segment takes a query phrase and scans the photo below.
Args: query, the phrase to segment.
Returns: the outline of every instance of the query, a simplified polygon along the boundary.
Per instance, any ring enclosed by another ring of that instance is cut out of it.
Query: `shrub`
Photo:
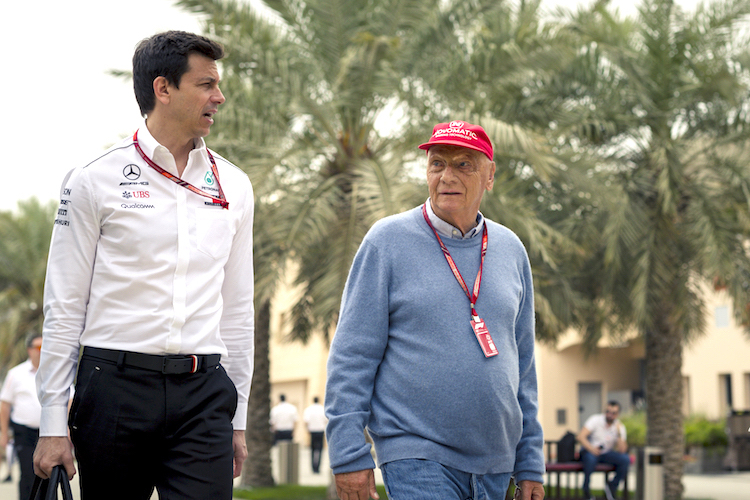
[[[641,447],[645,446],[646,434],[646,415],[644,411],[639,411],[621,417],[620,420],[625,426],[627,434],[627,440],[629,447]]]
[[[716,421],[712,421],[701,415],[691,415],[684,420],[685,446],[702,446],[706,447],[719,446],[726,446],[728,443],[728,437],[726,431],[726,421],[723,419]],[[621,422],[625,425],[627,432],[627,439],[629,446],[640,447],[645,446],[646,434],[647,428],[645,411],[638,411],[620,418]]]
[[[684,420],[685,440],[686,446],[702,446],[706,447],[717,446],[725,446],[729,443],[726,431],[726,421],[723,419],[716,421],[712,421],[701,415],[692,415]]]

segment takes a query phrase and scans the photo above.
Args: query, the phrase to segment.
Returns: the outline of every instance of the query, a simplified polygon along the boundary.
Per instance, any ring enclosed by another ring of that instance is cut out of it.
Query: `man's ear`
[[[159,76],[153,80],[153,89],[156,100],[164,104],[168,104],[170,100],[171,95],[170,94],[171,86],[165,77]]]
[[[494,161],[492,161],[490,165],[489,172],[489,177],[488,182],[486,186],[486,190],[491,191],[494,185],[494,179],[496,171],[496,165]]]

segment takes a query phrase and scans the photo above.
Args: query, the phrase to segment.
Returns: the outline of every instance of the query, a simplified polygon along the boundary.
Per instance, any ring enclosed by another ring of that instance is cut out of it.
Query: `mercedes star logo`
[[[129,180],[135,180],[139,178],[141,174],[141,170],[140,167],[134,164],[130,164],[125,167],[123,171],[123,175]]]

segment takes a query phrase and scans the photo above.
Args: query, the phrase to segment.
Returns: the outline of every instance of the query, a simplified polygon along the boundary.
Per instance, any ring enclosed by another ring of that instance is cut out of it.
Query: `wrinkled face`
[[[494,183],[495,163],[491,161],[482,153],[473,149],[450,145],[434,145],[428,151],[427,179],[432,208],[437,216],[464,231],[474,226],[484,192],[491,189]]]
[[[180,136],[192,138],[204,137],[209,134],[211,126],[214,122],[213,117],[225,99],[219,87],[220,78],[216,62],[212,59],[203,55],[194,53],[188,56],[188,70],[182,77],[178,88],[169,84],[170,101],[168,108],[169,116],[175,130]]]

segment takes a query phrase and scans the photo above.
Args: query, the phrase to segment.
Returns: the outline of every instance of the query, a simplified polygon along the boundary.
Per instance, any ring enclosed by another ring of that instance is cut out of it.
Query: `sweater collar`
[[[484,222],[484,218],[480,211],[477,216],[477,225],[473,228],[463,235],[459,229],[438,217],[434,212],[432,208],[430,199],[428,198],[425,203],[428,216],[436,231],[442,236],[454,239],[467,239],[472,238],[482,233]]]

